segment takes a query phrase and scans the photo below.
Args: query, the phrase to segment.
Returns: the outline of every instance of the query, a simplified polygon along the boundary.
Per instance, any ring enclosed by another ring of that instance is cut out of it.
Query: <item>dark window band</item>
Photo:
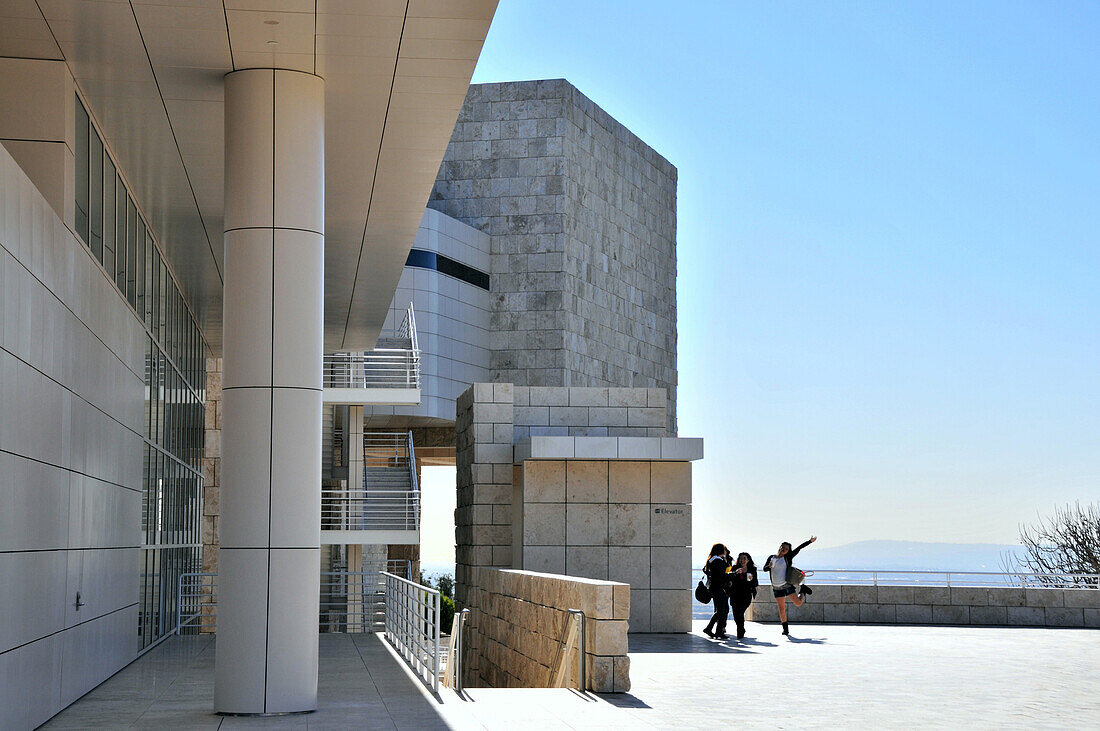
[[[417,249],[411,249],[406,262],[406,266],[429,269],[448,275],[472,285],[486,290],[490,290],[490,280],[488,274],[445,256],[434,252]]]

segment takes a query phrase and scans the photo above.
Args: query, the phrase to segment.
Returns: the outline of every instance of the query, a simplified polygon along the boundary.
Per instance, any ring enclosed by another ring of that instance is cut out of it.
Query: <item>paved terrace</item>
[[[778,626],[751,624],[745,642],[710,640],[698,634],[692,635],[638,635],[631,638],[633,692],[624,695],[586,696],[567,690],[472,689],[466,702],[447,689],[438,700],[408,673],[377,635],[321,635],[319,711],[311,714],[265,718],[220,717],[212,713],[214,641],[207,637],[175,637],[128,667],[51,721],[45,728],[271,729],[522,729],[689,728],[749,724],[772,728],[912,727],[957,728],[1079,728],[1100,726],[1100,634],[1097,630],[897,626],[793,625],[791,639],[780,637]],[[792,707],[791,713],[773,713],[774,705]]]

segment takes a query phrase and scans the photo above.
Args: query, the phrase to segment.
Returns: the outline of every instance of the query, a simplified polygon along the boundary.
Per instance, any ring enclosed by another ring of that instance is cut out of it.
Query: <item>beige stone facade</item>
[[[456,474],[457,492],[455,518],[456,528],[456,600],[461,607],[467,605],[466,588],[472,584],[471,569],[478,567],[510,568],[512,563],[511,530],[513,384],[475,384],[458,398],[456,410]]]
[[[522,569],[628,583],[631,593],[630,631],[637,632],[686,632],[691,630],[691,599],[688,587],[691,568],[691,462],[684,461],[633,460],[527,460],[516,466],[513,496],[515,566]]]
[[[202,572],[207,573],[218,573],[219,519],[220,511],[222,362],[222,358],[206,358],[206,387],[204,453],[202,461],[203,477],[202,554]],[[204,621],[204,632],[214,632],[214,621]],[[213,612],[215,608],[203,600],[204,612]],[[208,582],[204,582],[204,592],[213,591]]]
[[[702,440],[666,436],[666,392],[658,388],[533,387],[498,384],[475,384],[458,398],[456,437],[458,504],[456,511],[456,594],[459,605],[466,605],[473,567],[514,568],[630,584],[632,593],[631,632],[690,632],[691,461],[702,458]]]
[[[566,687],[577,687],[578,647],[563,656],[563,638],[569,622],[574,621],[567,610],[578,609],[584,612],[586,627],[585,639],[586,689],[597,692],[628,692],[630,687],[627,629],[631,598],[629,587],[621,583],[545,574],[527,571],[471,568],[468,575],[471,585],[469,601],[470,616],[465,628],[464,683],[471,687],[549,687],[555,671],[560,666],[567,670]]]

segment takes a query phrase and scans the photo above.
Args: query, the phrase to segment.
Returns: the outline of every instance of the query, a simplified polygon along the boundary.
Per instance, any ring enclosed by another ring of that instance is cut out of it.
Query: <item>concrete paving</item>
[[[907,626],[793,625],[791,638],[781,637],[778,626],[750,623],[747,640],[718,642],[700,635],[701,621],[692,635],[631,635],[632,692],[600,696],[568,690],[471,689],[464,700],[445,688],[437,697],[411,675],[383,641],[375,635],[321,635],[319,709],[316,713],[268,718],[221,717],[212,713],[213,639],[206,637],[174,638],[136,662],[50,721],[48,729],[95,728],[227,729],[242,728],[335,729],[498,729],[502,730],[684,728],[750,725],[772,728],[914,727],[925,728],[1100,728],[1100,634],[1097,630]]]

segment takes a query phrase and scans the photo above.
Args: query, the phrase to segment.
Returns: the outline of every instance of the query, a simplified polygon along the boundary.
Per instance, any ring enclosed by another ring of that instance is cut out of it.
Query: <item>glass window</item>
[[[75,183],[76,187],[75,224],[78,235],[87,243],[89,238],[89,140],[88,133],[90,124],[88,115],[82,103],[77,97],[76,107],[75,152]]]
[[[144,222],[139,215],[135,254],[136,265],[134,270],[135,288],[135,309],[139,317],[144,319],[145,296],[145,255],[147,246],[146,242],[149,237]]]
[[[131,306],[136,309],[136,280],[138,237],[138,217],[136,208],[132,198],[127,198],[127,251],[125,280],[125,286],[121,288]]]
[[[152,320],[150,326],[154,337],[159,343],[160,337],[159,314],[160,311],[159,302],[159,290],[161,261],[159,251],[155,247],[152,252],[151,277],[151,289],[150,304],[152,316]]]
[[[103,201],[104,217],[102,250],[100,259],[108,273],[113,276],[116,227],[115,215],[116,177],[115,167],[109,156],[105,154],[103,158],[103,175],[104,179],[103,188],[104,192]]]
[[[98,259],[102,260],[103,214],[104,210],[103,201],[103,165],[104,151],[102,143],[94,127],[89,127],[89,167],[88,171],[89,199],[88,207],[89,227],[88,243],[94,256]]]
[[[159,285],[157,295],[158,299],[159,315],[158,319],[159,325],[158,331],[161,344],[167,349],[166,341],[168,336],[166,327],[168,314],[167,313],[167,291],[169,280],[165,262],[161,258],[159,270]]]
[[[145,265],[143,278],[144,284],[144,311],[140,313],[143,320],[148,328],[152,329],[153,298],[152,294],[154,290],[154,256],[156,248],[153,238],[150,234],[146,239],[144,261]]]
[[[127,196],[125,187],[120,176],[116,175],[116,195],[115,240],[116,238],[114,268],[108,270],[120,291],[124,292],[124,273],[126,258],[126,206]]]

